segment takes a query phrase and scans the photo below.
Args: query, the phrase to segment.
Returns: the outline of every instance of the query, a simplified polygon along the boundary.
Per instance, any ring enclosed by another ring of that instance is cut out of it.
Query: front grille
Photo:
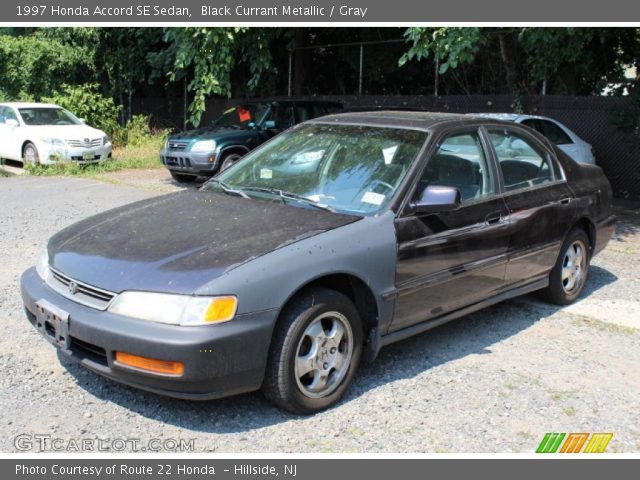
[[[177,157],[167,156],[165,160],[166,161],[166,165],[171,166],[183,167],[183,168],[187,167],[191,167],[191,162],[189,158]]]
[[[188,145],[188,142],[178,141],[169,141],[168,144],[168,149],[174,151],[185,151]]]
[[[74,148],[93,148],[102,146],[102,138],[96,138],[94,139],[85,139],[81,140],[75,139],[69,139],[65,140],[68,146]]]
[[[52,288],[65,297],[84,305],[101,310],[105,310],[116,294],[75,280],[74,280],[58,271],[51,268],[51,275],[47,282]]]
[[[107,353],[103,348],[78,339],[71,336],[71,343],[70,348],[73,354],[82,359],[87,359],[108,367]]]

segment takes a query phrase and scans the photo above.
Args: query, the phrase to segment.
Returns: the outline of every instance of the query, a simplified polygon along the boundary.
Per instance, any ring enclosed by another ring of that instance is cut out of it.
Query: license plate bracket
[[[64,350],[69,350],[71,341],[69,333],[69,313],[53,305],[47,301],[41,298],[36,304],[36,319],[35,326],[46,339],[55,346]]]

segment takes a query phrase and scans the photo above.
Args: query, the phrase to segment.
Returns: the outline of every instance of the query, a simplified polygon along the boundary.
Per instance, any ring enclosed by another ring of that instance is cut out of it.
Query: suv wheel
[[[222,158],[221,168],[220,166],[220,171],[223,171],[230,167],[239,161],[242,157],[243,156],[237,153],[231,153],[226,155]]]
[[[268,361],[263,390],[266,397],[280,407],[295,413],[306,414],[322,410],[338,402],[349,386],[358,367],[362,352],[362,328],[358,312],[352,302],[345,296],[335,291],[326,289],[315,289],[295,301],[284,310],[274,335]]]

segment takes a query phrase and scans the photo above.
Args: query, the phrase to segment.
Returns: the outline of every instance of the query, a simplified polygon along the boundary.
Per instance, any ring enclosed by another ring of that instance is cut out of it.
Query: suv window
[[[506,129],[502,130],[489,130],[489,135],[497,155],[503,178],[506,192],[554,181],[554,177],[548,154],[544,153],[529,140],[524,138],[518,134]]]
[[[276,127],[281,130],[285,130],[291,127],[295,124],[294,112],[293,105],[289,104],[279,105],[275,115]]]
[[[429,185],[439,185],[455,187],[460,191],[462,203],[468,202],[494,193],[492,175],[478,133],[474,131],[465,133],[453,134],[447,137],[441,142],[437,151],[429,160],[421,176],[417,196]]]

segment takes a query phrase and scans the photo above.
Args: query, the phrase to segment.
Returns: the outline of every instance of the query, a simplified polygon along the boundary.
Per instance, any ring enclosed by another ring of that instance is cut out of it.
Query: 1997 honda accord
[[[350,384],[362,358],[373,359],[380,348],[497,302],[538,289],[553,303],[566,304],[576,299],[585,286],[591,257],[606,245],[614,230],[610,185],[598,166],[578,165],[533,129],[492,119],[416,112],[378,112],[334,115],[306,122],[272,139],[199,189],[149,199],[94,216],[62,230],[51,238],[36,267],[23,273],[22,293],[29,320],[45,338],[86,367],[113,380],[161,394],[190,399],[208,399],[260,389],[279,406],[297,413],[316,412],[337,402]]]

